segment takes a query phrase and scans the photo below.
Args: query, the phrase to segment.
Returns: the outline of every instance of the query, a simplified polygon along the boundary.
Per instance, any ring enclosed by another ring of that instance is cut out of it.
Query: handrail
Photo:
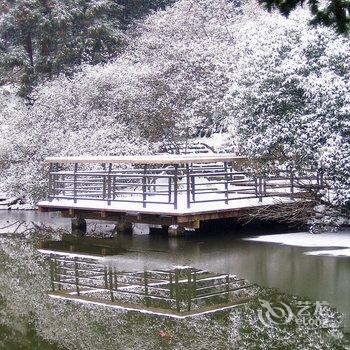
[[[55,163],[50,163],[49,182],[49,201],[62,199],[73,200],[76,204],[78,200],[105,201],[109,205],[117,202],[142,203],[142,207],[146,208],[148,204],[171,205],[175,209],[190,208],[192,204],[219,202],[227,205],[235,200],[259,198],[260,203],[264,197],[282,197],[299,198],[301,192],[307,192],[311,187],[318,188],[324,186],[323,172],[315,172],[307,175],[295,173],[292,169],[286,170],[277,170],[273,173],[264,176],[256,175],[251,172],[241,170],[237,171],[233,161],[224,161],[225,157],[216,154],[211,160],[216,159],[215,166],[202,163],[196,167],[189,163],[183,164],[184,157],[190,162],[195,158],[199,162],[209,160],[207,156],[190,157],[186,156],[173,156],[169,157],[173,163],[165,168],[157,167],[156,169],[145,162],[155,158],[144,158],[143,165],[123,171],[118,165],[111,162],[103,163],[102,169],[98,171],[85,169],[80,162],[75,161],[69,165],[60,165],[55,157]],[[127,159],[135,161],[135,157],[118,157],[114,159],[119,161]],[[182,164],[174,163],[174,159],[181,160]],[[84,158],[87,163],[91,163],[91,158]],[[71,161],[78,158],[62,158]],[[100,161],[102,157],[94,157]],[[161,161],[164,165],[164,157]]]
[[[76,163],[83,164],[105,164],[109,163],[116,164],[162,164],[166,165],[181,164],[201,163],[220,162],[240,162],[245,161],[249,158],[242,156],[238,156],[232,153],[226,153],[222,154],[215,154],[175,155],[169,154],[153,155],[121,156],[87,156],[65,157],[49,157],[44,160],[49,163],[68,164]]]

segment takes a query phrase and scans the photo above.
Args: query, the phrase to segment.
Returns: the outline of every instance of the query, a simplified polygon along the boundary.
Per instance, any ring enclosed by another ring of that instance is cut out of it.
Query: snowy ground
[[[324,233],[315,235],[306,232],[260,236],[253,238],[247,238],[246,240],[262,242],[277,243],[285,245],[318,248],[323,248],[319,250],[311,250],[304,253],[308,255],[318,255],[341,256],[350,257],[350,229],[342,231]]]

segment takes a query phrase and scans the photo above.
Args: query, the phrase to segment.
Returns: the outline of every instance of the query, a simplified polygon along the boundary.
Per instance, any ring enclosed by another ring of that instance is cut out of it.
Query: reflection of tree
[[[316,330],[308,334],[295,324],[287,328],[277,328],[272,331],[259,324],[256,315],[258,305],[250,304],[242,308],[184,320],[176,320],[163,317],[148,316],[135,312],[124,312],[104,307],[85,305],[50,299],[47,294],[50,289],[49,267],[42,255],[37,252],[32,241],[32,235],[24,239],[0,238],[0,295],[3,301],[0,313],[1,335],[11,331],[11,336],[17,336],[29,350],[35,340],[35,349],[50,349],[49,344],[46,348],[40,338],[50,343],[57,343],[61,348],[76,349],[160,349],[164,348],[175,349],[252,349],[254,344],[260,345],[264,342],[279,348],[305,348],[323,342],[325,349],[341,348],[341,340],[334,337],[327,331]],[[40,236],[40,232],[36,232],[33,236]],[[336,317],[333,311],[332,319]]]

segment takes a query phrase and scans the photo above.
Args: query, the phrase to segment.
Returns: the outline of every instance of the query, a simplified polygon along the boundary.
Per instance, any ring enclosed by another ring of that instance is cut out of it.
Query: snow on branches
[[[330,181],[332,192],[331,205],[344,206],[349,204],[349,179],[350,45],[348,41],[328,28],[309,28],[308,23],[310,16],[307,10],[298,10],[287,19],[274,13],[268,14],[252,1],[247,1],[238,6],[238,1],[216,0],[180,0],[165,10],[155,12],[139,23],[130,35],[130,46],[114,60],[102,65],[84,67],[71,78],[61,76],[38,87],[33,94],[34,106],[28,107],[20,103],[13,107],[3,107],[2,119],[4,134],[0,158],[4,180],[9,187],[37,192],[44,187],[42,160],[46,155],[148,153],[156,150],[159,144],[167,140],[178,142],[187,137],[196,135],[204,128],[231,134],[230,149],[255,157],[293,158],[297,165],[322,167]]]

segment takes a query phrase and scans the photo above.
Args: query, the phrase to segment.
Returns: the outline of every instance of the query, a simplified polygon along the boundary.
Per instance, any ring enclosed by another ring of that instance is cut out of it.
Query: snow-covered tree
[[[204,130],[225,131],[231,136],[230,147],[223,145],[226,150],[235,150],[253,157],[297,160],[294,165],[322,167],[330,182],[332,199],[327,202],[344,207],[349,199],[349,68],[350,57],[349,42],[327,27],[309,28],[310,15],[307,10],[298,10],[287,19],[275,13],[268,14],[254,2],[245,2],[240,6],[236,1],[218,0],[181,0],[162,11],[155,12],[139,23],[134,31],[128,48],[115,59],[104,65],[86,66],[71,78],[61,76],[36,88],[32,96],[36,102],[32,107],[18,106],[3,114],[4,125],[10,125],[15,132],[6,137],[7,151],[2,153],[1,159],[10,159],[15,146],[27,152],[39,162],[45,155],[60,154],[118,154],[135,151],[148,152],[157,149],[158,145],[166,140],[177,142]],[[5,163],[10,166],[4,173],[6,178],[12,178],[7,183],[20,183],[23,178],[15,175],[24,163]],[[138,148],[147,141],[153,145]],[[137,145],[134,149],[131,142]]]
[[[312,18],[310,22],[313,25],[317,25],[334,26],[339,33],[348,33],[350,30],[350,3],[347,1],[332,0],[326,1],[312,0],[308,0],[307,3],[312,14]],[[263,4],[270,10],[276,7],[283,15],[287,16],[299,6],[305,5],[306,0],[287,0],[283,1],[279,0],[259,0],[259,2]]]
[[[347,206],[350,198],[350,166],[348,161],[350,154],[350,102],[349,98],[350,84],[350,45],[348,40],[325,28],[309,29],[304,21],[279,19],[275,17],[268,19],[261,17],[260,22],[255,28],[247,22],[240,29],[248,38],[244,43],[244,49],[240,52],[250,52],[240,59],[234,84],[225,98],[225,103],[230,105],[235,114],[230,117],[232,127],[237,136],[238,146],[243,152],[253,157],[281,159],[293,158],[296,167],[312,167],[324,170],[332,191],[322,199],[336,206]]]
[[[171,0],[130,1],[126,2],[122,0],[101,0],[97,1],[85,0],[21,0],[17,1],[9,0],[1,0],[0,5],[0,68],[3,72],[2,80],[20,80],[22,87],[22,94],[27,95],[33,84],[41,78],[50,78],[62,72],[70,74],[83,62],[93,63],[104,62],[120,53],[128,41],[126,31],[132,20],[149,11],[172,2]]]

